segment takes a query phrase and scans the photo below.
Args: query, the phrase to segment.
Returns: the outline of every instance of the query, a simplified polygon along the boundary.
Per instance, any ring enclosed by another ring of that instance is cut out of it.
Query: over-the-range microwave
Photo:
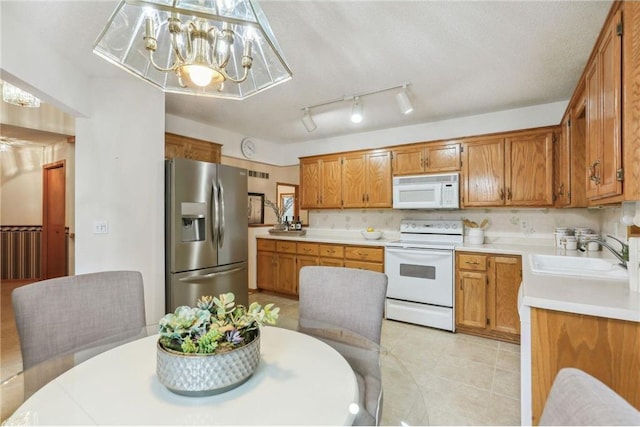
[[[399,176],[393,178],[393,208],[398,209],[455,209],[459,208],[459,173],[449,173],[445,174]]]

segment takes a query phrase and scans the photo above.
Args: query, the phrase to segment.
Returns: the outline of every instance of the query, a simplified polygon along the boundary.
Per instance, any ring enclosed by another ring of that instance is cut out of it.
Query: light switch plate
[[[108,222],[104,220],[94,220],[93,225],[93,234],[107,234],[108,232]]]

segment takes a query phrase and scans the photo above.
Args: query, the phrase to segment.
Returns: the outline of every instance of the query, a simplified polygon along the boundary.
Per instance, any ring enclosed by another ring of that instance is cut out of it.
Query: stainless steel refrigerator
[[[248,305],[248,264],[247,169],[185,159],[170,159],[165,161],[165,216],[166,310],[172,313],[176,307],[183,305],[195,306],[197,300],[204,295],[217,296],[222,293],[234,292],[238,304]]]

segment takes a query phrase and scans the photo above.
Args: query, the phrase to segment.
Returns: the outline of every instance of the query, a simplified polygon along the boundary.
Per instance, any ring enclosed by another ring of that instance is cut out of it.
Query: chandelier
[[[108,61],[157,86],[166,92],[189,94],[235,99],[243,99],[290,79],[292,74],[262,10],[255,0],[121,0],[94,45],[94,52]]]
[[[16,87],[6,82],[2,82],[2,97],[3,101],[11,104],[23,107],[29,107],[36,108],[40,106],[40,99],[31,94]]]

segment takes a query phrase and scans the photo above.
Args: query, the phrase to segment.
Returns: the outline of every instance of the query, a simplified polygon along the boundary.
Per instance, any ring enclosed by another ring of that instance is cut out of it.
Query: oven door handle
[[[397,247],[386,247],[385,249],[387,253],[402,254],[424,256],[428,256],[428,255],[441,257],[446,258],[453,256],[453,251],[449,250],[432,250],[420,248],[415,248],[407,247],[403,248]]]

